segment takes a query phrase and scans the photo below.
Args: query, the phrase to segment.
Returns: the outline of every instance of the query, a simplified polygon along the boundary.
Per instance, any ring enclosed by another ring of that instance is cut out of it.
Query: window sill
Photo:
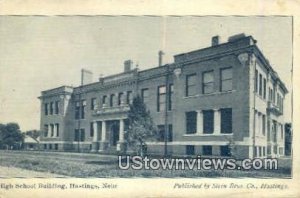
[[[44,113],[44,116],[58,116],[62,114],[51,114],[45,115]]]
[[[193,98],[200,97],[210,96],[217,95],[228,94],[236,92],[236,90],[230,90],[232,91],[217,92],[210,93],[206,94],[198,94],[190,96],[184,96],[183,99]]]
[[[204,134],[196,133],[194,134],[184,134],[183,136],[187,137],[192,136],[190,137],[199,136],[224,136],[233,135],[233,133],[225,133],[213,134],[215,133],[209,134]]]

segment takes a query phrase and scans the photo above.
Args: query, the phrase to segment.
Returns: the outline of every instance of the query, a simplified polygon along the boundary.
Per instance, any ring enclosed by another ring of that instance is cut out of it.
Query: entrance
[[[119,123],[115,121],[114,121],[111,127],[110,138],[110,142],[111,146],[116,146],[118,141],[119,141]]]

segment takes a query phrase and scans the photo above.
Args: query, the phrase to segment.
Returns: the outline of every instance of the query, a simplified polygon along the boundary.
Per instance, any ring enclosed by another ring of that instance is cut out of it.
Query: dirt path
[[[57,177],[64,177],[66,176],[60,175],[44,172],[38,172],[29,170],[21,169],[22,168],[8,167],[0,166],[0,177],[6,177],[10,178],[15,177],[25,177],[27,178],[42,177],[52,178]]]

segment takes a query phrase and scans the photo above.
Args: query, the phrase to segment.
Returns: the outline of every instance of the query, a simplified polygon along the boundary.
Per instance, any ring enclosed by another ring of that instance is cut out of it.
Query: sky
[[[219,35],[222,43],[227,41],[228,37],[240,33],[251,35],[258,41],[257,45],[269,60],[272,66],[286,85],[289,91],[285,101],[285,122],[291,122],[291,95],[292,85],[291,81],[292,59],[292,18],[275,16],[264,17],[208,16],[203,17],[187,16],[182,17],[174,16],[88,16],[0,16],[0,123],[17,122],[23,131],[35,129],[39,129],[40,115],[40,102],[38,98],[41,94],[41,91],[65,85],[76,86],[80,85],[80,70],[84,68],[92,71],[94,80],[96,82],[101,74],[105,76],[123,72],[123,62],[128,59],[133,59],[134,65],[139,64],[140,70],[156,67],[158,63],[158,51],[162,49],[165,53],[163,63],[172,63],[174,55],[210,46],[212,36]]]

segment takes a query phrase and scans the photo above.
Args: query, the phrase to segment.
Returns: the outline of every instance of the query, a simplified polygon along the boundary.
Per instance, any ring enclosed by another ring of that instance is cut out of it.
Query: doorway
[[[116,121],[115,120],[112,124],[111,128],[110,139],[111,146],[116,146],[118,141],[119,141],[119,123]]]

